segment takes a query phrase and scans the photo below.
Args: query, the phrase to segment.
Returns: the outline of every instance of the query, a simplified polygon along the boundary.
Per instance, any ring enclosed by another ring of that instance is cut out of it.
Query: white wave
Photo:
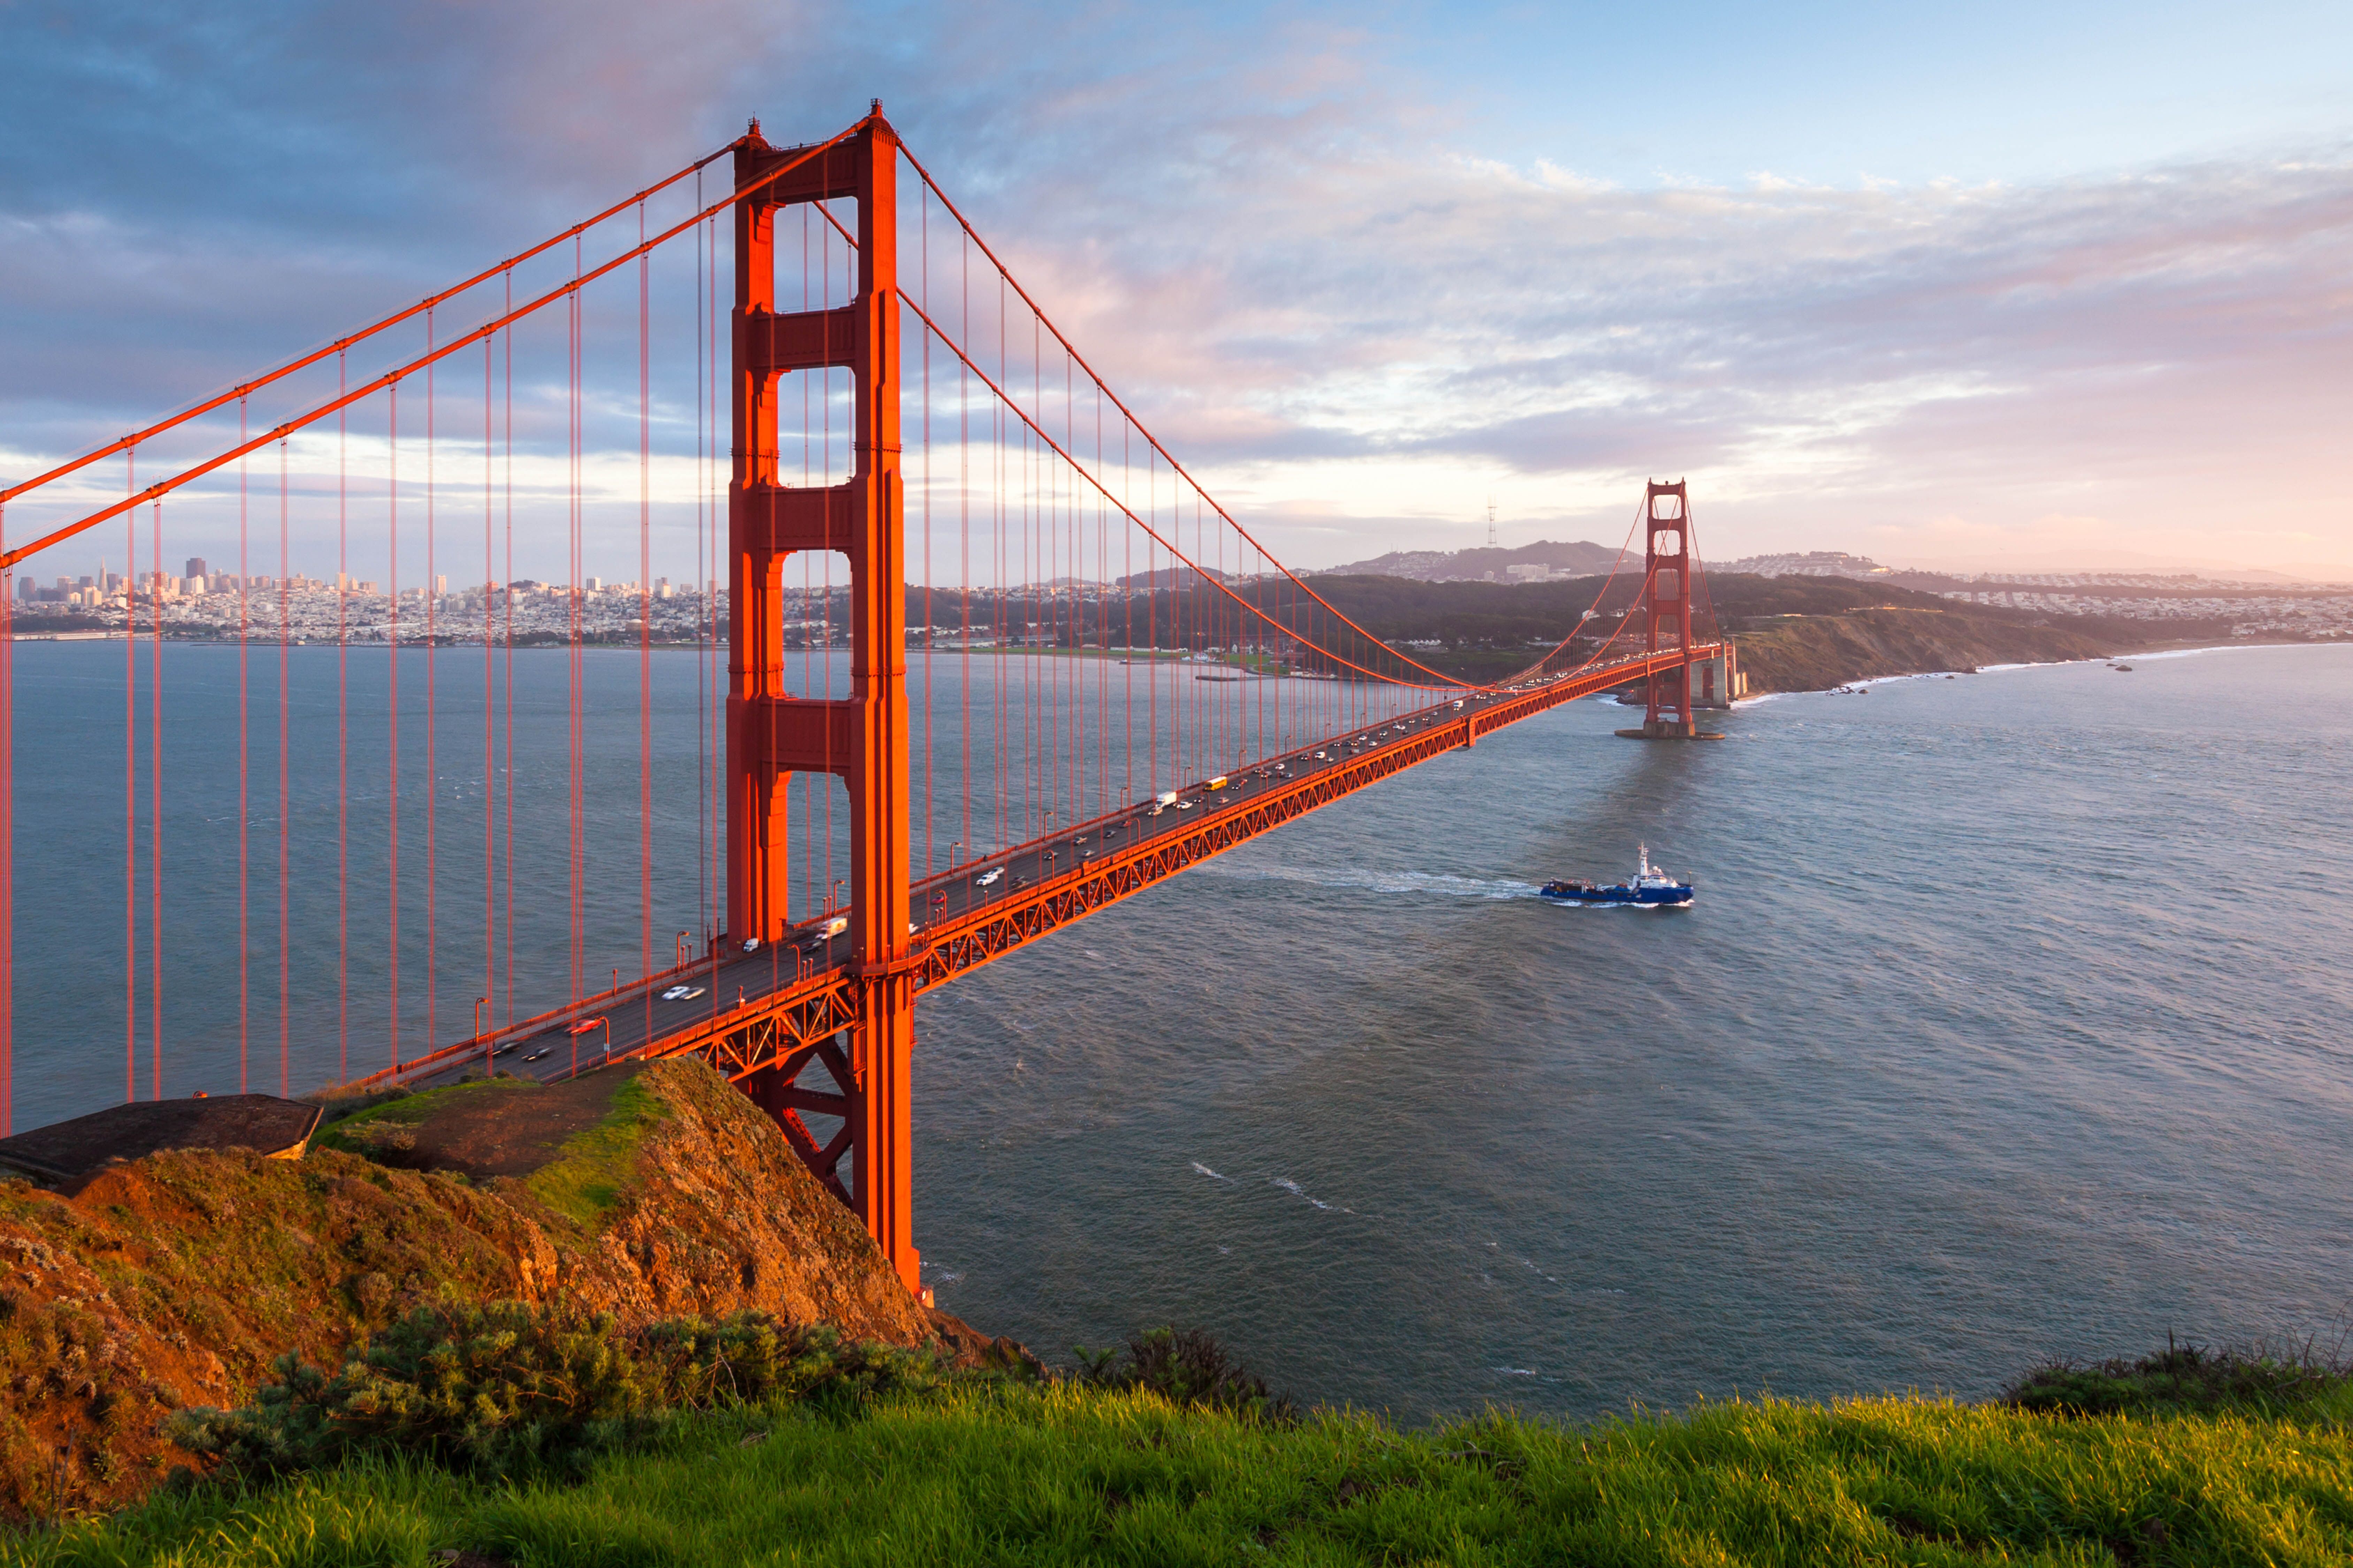
[[[1518,1376],[1535,1376],[1539,1375],[1535,1370],[1507,1366],[1497,1366],[1491,1370],[1502,1374]]]
[[[1329,1210],[1332,1206],[1289,1177],[1275,1177],[1275,1185],[1295,1198],[1304,1198],[1321,1210]]]
[[[1191,1168],[1196,1172],[1205,1176],[1220,1181],[1230,1181],[1231,1179],[1198,1162],[1191,1162]]]
[[[2223,646],[2164,650],[2154,652],[2119,655],[2098,663],[2140,662],[2183,658],[2213,653],[2236,653],[2330,645],[2297,644],[2235,644]]]

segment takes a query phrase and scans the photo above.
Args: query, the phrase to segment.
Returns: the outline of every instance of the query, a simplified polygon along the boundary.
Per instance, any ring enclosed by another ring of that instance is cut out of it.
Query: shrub
[[[2134,1360],[2114,1359],[2090,1363],[2055,1361],[2026,1373],[2001,1394],[2000,1402],[2031,1412],[2081,1415],[2211,1413],[2231,1410],[2266,1415],[2284,1415],[2344,1390],[2349,1379],[2347,1369],[2306,1345],[2284,1355],[2261,1347],[2241,1350],[2174,1343],[2169,1335],[2167,1350]]]
[[[1179,1405],[1214,1408],[1283,1424],[1296,1422],[1297,1409],[1292,1399],[1271,1394],[1263,1379],[1233,1361],[1213,1337],[1202,1330],[1163,1326],[1130,1337],[1123,1350],[1072,1347],[1082,1364],[1077,1378],[1083,1384],[1102,1388],[1150,1390]]]
[[[671,1410],[781,1397],[860,1402],[893,1387],[936,1383],[938,1371],[928,1353],[866,1343],[844,1346],[829,1325],[791,1329],[763,1312],[744,1310],[718,1322],[675,1319],[625,1334],[610,1315],[498,1302],[488,1306],[419,1309],[350,1355],[332,1376],[288,1354],[274,1363],[279,1381],[260,1390],[252,1405],[231,1412],[195,1407],[172,1416],[168,1434],[181,1446],[242,1472],[275,1473],[327,1467],[362,1450],[390,1448],[460,1468],[496,1473],[575,1470],[596,1454],[644,1438]]]

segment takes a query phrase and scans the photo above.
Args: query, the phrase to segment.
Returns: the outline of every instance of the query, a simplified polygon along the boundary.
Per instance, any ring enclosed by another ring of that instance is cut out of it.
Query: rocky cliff
[[[346,1347],[416,1305],[446,1299],[572,1302],[634,1321],[759,1308],[794,1323],[831,1322],[846,1336],[910,1346],[939,1342],[966,1361],[1018,1352],[921,1307],[903,1288],[854,1216],[809,1177],[772,1121],[702,1062],[621,1066],[555,1087],[498,1079],[394,1100],[332,1122],[301,1162],[234,1152],[175,1151],[111,1166],[73,1196],[0,1180],[0,1509],[18,1519],[122,1504],[153,1487],[182,1457],[157,1434],[162,1415],[183,1404],[237,1405],[287,1350],[331,1366]]]

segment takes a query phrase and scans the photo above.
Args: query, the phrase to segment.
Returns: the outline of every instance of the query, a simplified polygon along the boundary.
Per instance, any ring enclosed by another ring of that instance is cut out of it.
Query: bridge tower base
[[[1723,732],[1700,731],[1691,724],[1663,724],[1654,728],[1648,725],[1639,728],[1616,730],[1613,733],[1619,738],[1640,740],[1678,740],[1715,741],[1726,738]]]
[[[1646,570],[1643,594],[1634,611],[1642,619],[1648,652],[1684,651],[1683,662],[1649,677],[1646,719],[1641,728],[1616,731],[1618,737],[1634,739],[1722,739],[1720,734],[1700,731],[1695,718],[1697,662],[1692,658],[1691,563],[1694,558],[1690,539],[1687,481],[1648,483],[1645,506]]]
[[[848,1200],[911,1291],[923,1295],[912,1220],[911,1089],[913,1010],[905,572],[900,456],[899,304],[896,296],[897,137],[876,106],[853,132],[818,153],[771,147],[754,127],[736,149],[736,266],[732,362],[734,463],[729,496],[731,676],[727,710],[727,900],[730,941],[773,944],[787,934],[786,788],[795,771],[841,776],[849,796],[852,1021],[840,1035],[744,1083],[821,1180]],[[851,604],[851,694],[845,700],[796,697],[784,689],[783,566],[792,552],[833,551],[848,557]],[[774,237],[778,207],[847,199],[857,202],[858,290],[848,305],[797,313],[776,310]],[[783,374],[833,367],[850,371],[854,403],[854,471],[838,487],[786,488],[778,470],[777,395]],[[799,1117],[802,1110],[842,1117],[841,1131],[820,1149]],[[813,1059],[823,1062],[834,1084],[825,1090],[799,1086],[800,1068]]]

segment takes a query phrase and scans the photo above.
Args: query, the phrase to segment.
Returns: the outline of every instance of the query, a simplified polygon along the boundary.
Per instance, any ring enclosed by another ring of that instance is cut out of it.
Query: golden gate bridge
[[[163,1099],[191,1047],[167,955],[210,943],[236,968],[236,1088],[310,1079],[422,1087],[498,1071],[561,1077],[618,1060],[699,1054],[766,1109],[816,1176],[853,1208],[913,1290],[912,1074],[918,996],[1304,814],[1566,701],[1642,683],[1645,738],[1684,739],[1733,691],[1723,640],[1694,632],[1707,602],[1683,483],[1650,483],[1620,557],[1632,602],[1608,631],[1578,629],[1504,680],[1466,682],[1376,637],[1266,551],[1116,395],[901,141],[879,106],[830,139],[788,149],[746,135],[500,265],[0,493],[0,622],[21,613],[16,574],[76,539],[120,543],[126,574],[90,589],[96,624],[121,633],[122,1099]],[[234,511],[234,600],[208,598],[236,657],[235,921],[183,918],[167,886],[171,788],[229,789],[168,770],[166,644],[190,637],[189,588],[164,570],[171,538],[217,537]],[[621,642],[637,653],[637,840],[620,858],[589,829],[590,771],[612,765],[613,703],[595,692],[589,555],[632,523],[639,572]],[[696,519],[694,757],[657,750],[655,518]],[[42,886],[41,845],[17,842],[16,628],[0,626],[0,1131],[14,1131],[18,878]],[[564,744],[539,745],[515,704],[521,604],[561,623],[545,640],[565,661]],[[587,911],[626,879],[636,891],[635,952],[599,969]],[[334,655],[334,731],[297,714],[289,670],[317,648]],[[657,817],[696,802],[692,879],[656,878]],[[527,560],[563,558],[564,582],[528,594],[516,580],[517,539]],[[332,778],[332,809],[300,806],[299,781]],[[480,592],[451,598],[442,579],[480,563]],[[332,584],[294,570],[332,545]],[[225,1004],[195,1029],[226,1034]],[[86,746],[114,720],[92,708]]]

